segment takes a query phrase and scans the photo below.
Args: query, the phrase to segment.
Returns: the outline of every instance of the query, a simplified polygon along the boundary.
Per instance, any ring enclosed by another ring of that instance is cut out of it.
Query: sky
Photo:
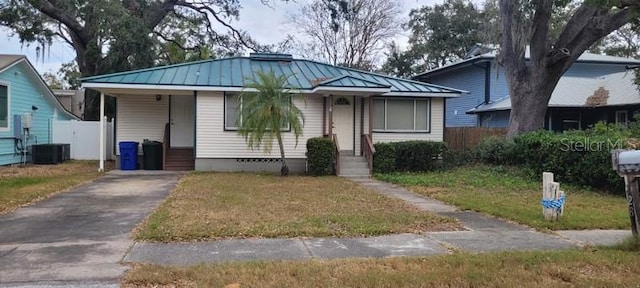
[[[302,5],[311,0],[295,0],[286,2],[275,0],[271,0],[270,7],[263,5],[260,0],[240,0],[243,7],[240,11],[239,20],[231,23],[235,27],[247,31],[251,37],[264,44],[272,44],[284,39],[293,30],[286,22],[287,16],[294,12]],[[0,54],[24,54],[41,74],[47,72],[57,73],[62,63],[74,61],[75,53],[71,47],[61,40],[56,39],[51,46],[38,54],[37,45],[21,45],[17,36],[12,36],[10,30],[0,26]],[[407,22],[409,10],[427,5],[440,4],[445,0],[399,0],[403,7],[402,20]],[[401,45],[406,45],[408,36],[404,33],[397,36],[394,40]]]

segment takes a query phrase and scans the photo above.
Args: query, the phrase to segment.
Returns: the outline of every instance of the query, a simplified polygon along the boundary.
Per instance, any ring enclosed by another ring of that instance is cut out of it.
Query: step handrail
[[[335,160],[334,164],[334,168],[336,175],[339,175],[340,173],[340,149],[339,145],[338,138],[337,134],[332,134],[332,140],[334,144],[333,146],[334,146],[333,156]]]
[[[373,158],[375,153],[375,149],[370,135],[368,134],[363,134],[362,136],[362,140],[361,151],[363,155],[367,161],[370,174],[373,170]]]

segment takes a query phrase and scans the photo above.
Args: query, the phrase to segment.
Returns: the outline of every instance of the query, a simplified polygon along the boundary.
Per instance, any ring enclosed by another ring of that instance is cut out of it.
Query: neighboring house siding
[[[123,141],[134,141],[142,143],[144,139],[159,141],[163,141],[165,124],[169,121],[169,97],[163,97],[158,102],[155,95],[128,95],[126,96],[121,96],[117,98],[116,136],[116,144]],[[119,155],[119,148],[115,154]],[[142,154],[141,148],[138,154]]]
[[[430,83],[454,88],[469,91],[469,94],[463,94],[456,98],[448,98],[446,108],[446,127],[459,127],[478,126],[477,116],[464,113],[485,102],[485,74],[484,63],[479,63],[484,67],[471,66],[461,68],[451,72],[439,75],[426,79],[426,82]],[[492,75],[492,82],[494,76]]]
[[[504,74],[504,70],[500,65],[493,64],[490,76],[490,100],[495,101],[503,98],[509,96],[510,92],[509,91],[508,84],[506,79],[506,75]],[[464,94],[461,96],[464,97]]]
[[[384,142],[394,142],[416,140],[443,141],[443,121],[444,113],[443,115],[444,98],[431,98],[431,103],[430,133],[385,133],[373,132],[373,143]]]
[[[19,63],[6,70],[0,74],[0,82],[3,84],[9,84],[9,97],[8,128],[0,128],[0,165],[19,163],[21,159],[20,155],[16,155],[13,135],[13,115],[21,115],[24,113],[32,113],[32,127],[29,132],[31,136],[26,145],[50,143],[51,135],[51,121],[57,118],[63,120],[69,120],[68,116],[63,115],[62,111],[57,111],[47,95],[48,91],[44,90],[38,79],[39,75],[32,73],[31,69],[27,68],[28,63]],[[32,111],[32,106],[38,107],[36,111]]]
[[[248,148],[244,138],[235,131],[224,131],[224,94],[219,92],[199,92],[197,96],[196,158],[220,158],[224,159],[235,158],[280,158],[277,141],[273,142],[271,154],[264,153],[262,148],[254,150]],[[307,96],[306,101],[299,99],[294,100],[295,105],[303,111],[305,122],[303,133],[296,146],[295,138],[292,132],[284,132],[285,157],[306,159],[306,143],[309,138],[322,136],[322,117],[323,97],[318,95]]]

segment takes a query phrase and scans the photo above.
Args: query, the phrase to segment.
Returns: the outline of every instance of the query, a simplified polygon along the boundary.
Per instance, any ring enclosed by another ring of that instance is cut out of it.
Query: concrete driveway
[[[176,185],[180,175],[168,175],[142,176],[106,176],[93,182],[78,187],[31,206],[0,217],[0,287],[23,286],[93,286],[116,286],[127,267],[119,263],[133,242],[130,238],[131,230],[162,202]]]

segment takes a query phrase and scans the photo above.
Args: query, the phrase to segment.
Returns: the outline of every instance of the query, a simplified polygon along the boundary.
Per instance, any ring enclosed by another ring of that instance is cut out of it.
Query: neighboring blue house
[[[50,143],[52,138],[52,120],[69,120],[78,118],[65,110],[25,56],[19,55],[0,55],[0,165],[19,163],[25,160],[23,151],[32,145],[37,144]]]
[[[585,128],[598,121],[617,122],[625,122],[632,119],[633,113],[640,108],[640,95],[636,89],[627,89],[631,87],[637,87],[633,83],[633,73],[628,67],[640,65],[639,60],[588,53],[584,53],[563,76],[566,81],[561,80],[551,99],[545,122],[546,129],[555,130],[576,129]],[[510,102],[508,98],[509,94],[506,78],[503,70],[496,60],[497,51],[478,44],[464,60],[425,72],[414,77],[416,80],[464,90],[471,92],[460,97],[447,99],[445,111],[445,127],[507,127],[509,123]],[[614,97],[609,101],[594,101],[592,96],[609,96]],[[590,87],[596,89],[587,91],[584,87]],[[596,82],[600,85],[593,87]],[[603,90],[597,91],[601,86]]]

